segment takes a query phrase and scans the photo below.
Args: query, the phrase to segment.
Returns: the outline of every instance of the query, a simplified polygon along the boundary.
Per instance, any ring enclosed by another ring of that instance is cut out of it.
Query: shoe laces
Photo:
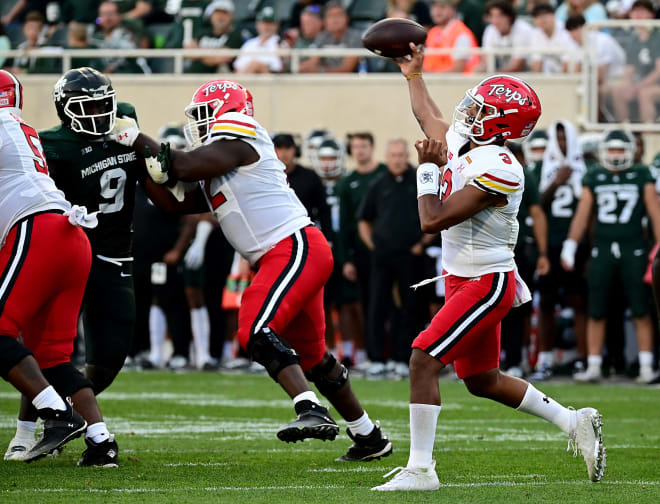
[[[387,478],[392,475],[393,475],[398,472],[391,481],[404,478],[410,474],[411,474],[411,470],[406,467],[400,466],[393,468],[390,472],[389,472],[383,476],[383,478]]]

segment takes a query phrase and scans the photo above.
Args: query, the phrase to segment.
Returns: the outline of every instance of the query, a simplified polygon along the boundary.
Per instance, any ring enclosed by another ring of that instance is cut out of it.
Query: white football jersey
[[[518,234],[517,214],[521,203],[524,184],[524,173],[522,167],[508,148],[495,145],[480,146],[459,155],[459,151],[469,141],[450,128],[447,134],[448,162],[444,170],[441,185],[441,196],[444,201],[451,193],[471,185],[489,193],[506,196],[507,204],[501,207],[488,207],[462,222],[442,231],[442,258],[443,268],[450,274],[462,277],[473,277],[495,272],[507,272],[514,269],[514,249]]]
[[[70,210],[71,206],[63,194],[48,175],[48,170],[40,141],[36,131],[22,120],[17,109],[0,108],[0,246],[4,245],[7,235],[16,222],[32,214],[51,210],[66,211]]]
[[[238,252],[252,264],[256,263],[264,254],[282,240],[302,228],[312,223],[304,207],[288,184],[284,166],[277,157],[273,144],[267,131],[252,118],[238,113],[230,112],[223,115],[213,127],[212,131],[205,144],[221,139],[246,141],[259,154],[259,160],[252,164],[239,167],[229,173],[201,182],[209,204],[219,222],[227,239]]]

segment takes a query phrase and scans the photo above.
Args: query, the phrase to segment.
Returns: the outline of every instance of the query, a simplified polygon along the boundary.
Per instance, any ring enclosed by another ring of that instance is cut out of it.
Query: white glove
[[[566,239],[563,244],[560,256],[560,260],[566,269],[571,270],[574,268],[576,251],[577,251],[578,243],[574,240],[570,239]]]
[[[156,157],[152,156],[145,158],[145,162],[148,173],[150,177],[154,182],[158,184],[162,184],[166,183],[169,179],[168,173],[162,170],[161,164]]]
[[[108,135],[109,139],[126,146],[132,146],[140,132],[139,128],[135,120],[129,117],[124,117],[122,118],[117,118],[114,127]]]
[[[204,258],[206,243],[210,234],[213,229],[213,225],[209,222],[204,220],[198,222],[196,230],[196,234],[184,257],[185,266],[190,269],[195,270],[201,267],[204,261]]]
[[[437,195],[439,190],[439,167],[433,163],[422,163],[417,169],[417,196],[418,200],[422,196],[428,194]]]
[[[98,223],[97,212],[93,212],[88,214],[85,206],[73,205],[71,209],[63,214],[68,217],[70,224],[77,227],[82,227],[91,229],[97,227]]]

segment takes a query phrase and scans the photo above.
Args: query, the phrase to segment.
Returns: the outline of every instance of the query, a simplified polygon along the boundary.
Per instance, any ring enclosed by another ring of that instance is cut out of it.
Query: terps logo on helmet
[[[212,93],[216,91],[226,91],[230,89],[237,90],[242,89],[239,85],[235,83],[225,81],[218,84],[214,83],[206,87],[203,91],[205,96],[208,97]]]
[[[491,89],[488,94],[490,96],[498,96],[505,95],[507,104],[514,101],[520,104],[520,105],[524,105],[528,103],[528,98],[518,91],[512,89],[508,87],[503,84],[489,84]]]

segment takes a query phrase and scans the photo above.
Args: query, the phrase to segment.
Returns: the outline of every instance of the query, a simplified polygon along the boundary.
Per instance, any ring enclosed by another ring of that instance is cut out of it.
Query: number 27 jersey
[[[443,267],[450,274],[461,277],[474,277],[495,272],[508,272],[514,269],[514,249],[517,239],[519,227],[517,215],[522,199],[524,184],[524,174],[523,169],[509,149],[495,145],[482,146],[462,152],[467,140],[451,129],[447,133],[448,161],[443,173],[441,183],[441,197],[443,201],[453,193],[469,185],[489,193],[506,197],[507,203],[502,207],[489,206],[462,222],[442,231]]]

